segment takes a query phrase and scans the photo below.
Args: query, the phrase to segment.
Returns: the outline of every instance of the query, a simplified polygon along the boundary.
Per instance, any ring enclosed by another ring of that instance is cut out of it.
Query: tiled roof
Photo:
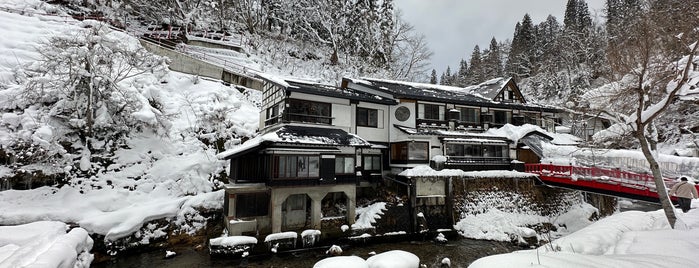
[[[368,78],[362,78],[362,79],[352,81],[358,81],[361,85],[369,87],[375,90],[391,94],[396,98],[402,98],[436,102],[450,103],[463,105],[474,106],[517,109],[535,111],[556,112],[556,108],[536,105],[505,102],[497,102],[473,91],[481,87],[475,86],[465,88],[419,83]],[[504,86],[510,79],[505,79],[494,81],[496,79],[482,83],[483,93],[490,94],[496,94],[500,90],[495,90],[499,85]],[[494,93],[489,91],[495,91]]]
[[[392,105],[397,103],[395,100],[390,98],[386,98],[372,94],[348,88],[341,88],[329,85],[317,84],[286,80],[289,86],[287,90],[294,92],[298,92],[303,93],[342,98],[373,103]]]

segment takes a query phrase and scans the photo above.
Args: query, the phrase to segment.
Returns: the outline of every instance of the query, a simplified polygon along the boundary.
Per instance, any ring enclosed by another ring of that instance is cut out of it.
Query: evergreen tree
[[[473,50],[470,61],[470,65],[468,69],[465,81],[467,85],[472,85],[477,84],[485,80],[484,75],[482,60],[481,52],[479,47],[480,46],[476,45]]]
[[[453,85],[453,77],[452,75],[450,66],[447,66],[445,73],[443,73],[441,78],[440,81],[441,85],[446,85],[450,86]]]
[[[483,65],[484,76],[486,80],[489,79],[503,76],[503,73],[501,59],[501,50],[497,40],[493,37],[491,40],[488,51],[484,56]]]
[[[576,27],[579,20],[578,17],[578,0],[568,0],[567,2],[565,11],[564,16],[564,24],[566,28],[574,28]]]
[[[454,74],[455,76],[454,81],[455,79],[455,86],[463,86],[467,85],[466,82],[466,78],[468,70],[468,63],[466,60],[462,59],[461,58],[460,65],[458,72]]]
[[[510,75],[517,78],[524,78],[532,75],[532,64],[534,60],[535,38],[535,30],[530,15],[526,13],[520,25],[518,21],[516,28],[510,51],[508,58],[507,69]]]
[[[430,80],[429,84],[436,84],[438,83],[437,78],[437,74],[435,69],[433,69],[431,73]]]

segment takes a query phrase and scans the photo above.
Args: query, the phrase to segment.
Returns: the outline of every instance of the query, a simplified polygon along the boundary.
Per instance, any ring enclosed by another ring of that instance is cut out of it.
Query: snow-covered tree
[[[502,55],[500,46],[494,36],[491,40],[487,53],[484,53],[483,62],[482,61],[484,74],[485,79],[489,79],[503,76],[502,61],[501,62]]]
[[[674,227],[676,219],[673,207],[667,194],[662,174],[657,159],[658,128],[656,123],[666,110],[675,103],[699,98],[699,72],[697,68],[698,61],[696,57],[698,36],[696,32],[668,32],[661,30],[667,21],[679,22],[692,15],[673,9],[651,9],[639,15],[634,24],[626,25],[616,38],[617,43],[609,47],[608,56],[614,76],[615,82],[587,94],[585,98],[597,108],[618,116],[621,120],[615,129],[623,130],[614,136],[627,136],[634,137],[647,160],[654,177],[657,191],[660,197],[660,201],[670,224]],[[597,135],[598,140],[608,135],[610,131]]]
[[[133,87],[122,84],[126,80],[145,73],[163,72],[167,70],[165,59],[147,52],[136,40],[125,33],[114,31],[104,24],[94,21],[83,21],[80,30],[70,35],[57,35],[41,47],[40,51],[42,58],[24,70],[27,85],[16,105],[21,108],[36,105],[47,106],[51,117],[51,124],[58,125],[68,130],[63,135],[76,136],[82,145],[83,159],[81,163],[83,170],[89,169],[90,148],[95,139],[116,141],[128,132],[138,128],[150,128],[156,130],[169,125],[158,109],[158,101],[156,96],[147,97],[135,91]]]
[[[434,69],[433,68],[431,74],[430,78],[430,82],[428,83],[433,84],[438,84],[438,80],[436,70]]]

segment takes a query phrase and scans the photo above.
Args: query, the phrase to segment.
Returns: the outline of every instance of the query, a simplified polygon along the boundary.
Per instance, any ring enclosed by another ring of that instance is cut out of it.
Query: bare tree
[[[609,44],[608,57],[616,82],[607,87],[607,94],[602,96],[608,98],[607,109],[615,109],[614,113],[621,114],[629,132],[639,143],[640,148],[649,164],[663,209],[670,224],[674,228],[677,219],[664,182],[662,173],[658,164],[656,147],[658,136],[655,121],[669,106],[675,102],[698,97],[699,73],[696,66],[698,62],[695,57],[697,50],[697,39],[693,33],[662,31],[664,20],[679,19],[684,15],[670,9],[654,9],[646,7],[646,12],[638,16],[634,22],[627,25],[623,32],[624,34]],[[658,12],[666,15],[659,17]],[[610,106],[609,101],[616,104]]]
[[[393,49],[391,57],[392,62],[391,67],[391,75],[393,79],[399,79],[413,81],[418,81],[427,80],[429,69],[429,61],[434,53],[429,49],[426,37],[422,34],[416,33],[413,26],[402,20],[400,12],[396,12],[395,25],[394,33],[391,38],[391,42]]]

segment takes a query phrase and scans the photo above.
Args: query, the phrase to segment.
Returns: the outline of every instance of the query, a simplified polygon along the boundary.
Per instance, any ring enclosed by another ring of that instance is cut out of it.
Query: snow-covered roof
[[[319,95],[330,97],[334,97],[367,102],[391,105],[398,103],[393,99],[379,96],[365,92],[348,88],[340,88],[335,86],[296,80],[286,80],[287,84],[291,86],[286,89],[295,93],[296,92]]]
[[[488,99],[494,99],[497,95],[507,84],[512,78],[498,77],[500,78],[495,78],[476,85],[469,86],[462,89],[471,94],[478,95]]]
[[[509,108],[533,111],[556,112],[557,110],[552,107],[528,104],[507,102],[499,102],[480,94],[473,94],[471,91],[464,88],[432,84],[369,78],[354,79],[344,78],[347,81],[377,90],[385,93],[392,94],[394,98],[402,98],[438,102],[459,104],[462,105],[501,108]],[[502,78],[501,80],[490,80],[481,84],[483,88],[497,87],[503,83],[503,88],[511,79]],[[473,89],[481,87],[473,86]]]
[[[257,149],[268,144],[275,143],[279,143],[305,145],[351,146],[364,147],[370,147],[373,145],[357,135],[349,133],[341,129],[286,125],[274,131],[251,139],[240,145],[216,155],[218,159],[228,159]]]
[[[426,165],[420,165],[413,168],[405,170],[399,174],[399,176],[410,177],[452,177],[475,178],[521,178],[536,177],[535,174],[513,171],[498,170],[476,171],[464,171],[460,169],[445,169],[437,171]]]

